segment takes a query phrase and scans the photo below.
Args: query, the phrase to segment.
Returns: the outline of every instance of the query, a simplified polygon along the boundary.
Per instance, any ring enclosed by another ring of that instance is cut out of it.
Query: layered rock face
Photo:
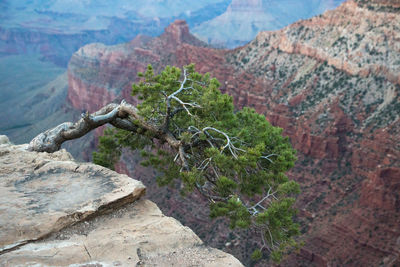
[[[266,115],[271,123],[283,128],[297,150],[299,159],[289,175],[301,184],[302,192],[298,199],[299,219],[303,228],[305,245],[298,254],[293,254],[286,260],[285,265],[315,265],[319,266],[334,265],[377,266],[381,264],[391,266],[400,264],[399,255],[400,220],[398,187],[400,164],[399,82],[400,64],[400,14],[395,7],[396,1],[386,1],[384,5],[374,0],[374,9],[360,2],[348,1],[337,9],[311,19],[297,22],[277,32],[262,32],[249,45],[233,50],[216,50],[200,46],[187,32],[187,26],[181,21],[174,23],[159,38],[135,40],[129,44],[109,47],[87,46],[75,54],[69,65],[69,98],[75,107],[92,111],[102,106],[103,102],[89,101],[99,92],[105,100],[129,96],[130,84],[135,81],[135,72],[144,69],[148,63],[154,64],[156,71],[168,64],[180,66],[194,62],[200,72],[209,72],[221,81],[221,90],[232,95],[237,107],[249,106]],[[246,250],[252,243],[236,237],[225,236],[225,230],[207,225],[198,226],[197,219],[205,218],[185,202],[182,207],[180,200],[164,189],[160,189],[159,193],[152,196],[167,213],[179,217],[186,217],[186,223],[193,226],[208,241],[223,247],[225,239],[233,242],[225,250],[233,252],[241,259],[248,258]],[[142,179],[151,186],[156,183],[150,179],[155,173],[137,166],[137,159],[125,155],[118,167],[122,172],[141,173]],[[201,204],[198,196],[194,196],[194,208]],[[94,96],[82,100],[75,96],[86,94]],[[389,10],[388,3],[394,3]]]
[[[227,90],[235,97],[238,106],[253,104],[257,110],[262,111],[273,124],[282,127],[291,138],[293,146],[299,151],[299,161],[290,175],[301,183],[304,189],[297,202],[300,209],[306,244],[299,255],[289,257],[287,264],[346,265],[384,265],[398,264],[399,247],[398,240],[400,235],[397,186],[399,177],[394,178],[400,169],[399,138],[400,51],[398,46],[400,13],[368,8],[350,0],[335,10],[314,18],[296,23],[280,31],[260,33],[247,47],[234,51],[226,57],[235,66],[237,71],[251,73],[249,80],[263,81],[262,85],[245,92],[235,85]]]
[[[140,199],[145,193],[145,188],[141,182],[93,164],[75,162],[69,153],[64,150],[51,154],[45,153],[28,152],[25,145],[13,146],[4,135],[0,138],[0,266],[165,266],[243,266],[235,257],[218,250],[204,246],[201,240],[188,228],[183,226],[175,219],[164,216],[155,204],[148,200]]]

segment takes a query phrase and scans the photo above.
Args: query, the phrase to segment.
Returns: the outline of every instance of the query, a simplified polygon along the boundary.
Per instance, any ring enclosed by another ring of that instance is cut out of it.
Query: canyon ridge
[[[297,200],[298,220],[302,227],[304,245],[297,254],[292,252],[281,265],[296,266],[356,265],[367,266],[395,266],[400,264],[400,161],[400,100],[400,2],[396,0],[349,0],[336,9],[310,19],[299,21],[277,31],[262,32],[247,45],[231,50],[213,49],[190,33],[186,21],[178,20],[166,28],[159,37],[138,36],[130,42],[111,46],[98,43],[84,46],[74,53],[68,65],[68,74],[62,78],[68,82],[68,91],[63,93],[76,115],[83,111],[93,112],[111,101],[119,101],[124,97],[128,102],[137,103],[130,95],[132,83],[137,81],[137,72],[144,70],[151,63],[157,72],[167,65],[182,66],[193,62],[200,73],[209,72],[221,82],[221,90],[233,97],[236,107],[250,106],[266,116],[273,125],[282,127],[298,153],[298,162],[288,175],[300,183],[302,191]],[[154,170],[140,166],[138,155],[126,152],[115,169],[141,180],[148,188],[147,195],[166,215],[174,217],[191,228],[208,244],[230,253],[247,265],[264,265],[266,260],[256,263],[249,260],[253,245],[250,233],[230,233],[223,221],[212,222],[207,217],[207,205],[199,195],[188,196],[189,201],[179,195],[179,184],[171,188],[158,188],[154,179]],[[83,158],[88,159],[96,144],[86,139],[78,142],[85,143]],[[73,117],[64,106],[54,111],[69,119]],[[48,88],[49,100],[59,91]],[[97,130],[94,135],[99,136],[102,130]]]
[[[210,48],[190,34],[188,26],[184,21],[176,21],[164,30],[163,34],[155,38],[140,36],[128,43],[112,46],[97,44],[87,45],[74,54],[68,66],[68,101],[78,110],[95,111],[113,99],[130,98],[131,84],[136,81],[136,73],[143,70],[151,63],[157,72],[167,65],[181,66],[193,62],[200,73],[209,72],[221,82],[221,90],[233,96],[237,108],[249,106],[264,114],[273,125],[282,127],[298,152],[298,160],[290,176],[301,184],[302,192],[297,201],[305,244],[298,254],[291,254],[284,264],[297,265],[399,265],[400,237],[399,230],[400,200],[399,191],[400,163],[399,93],[400,89],[400,13],[398,1],[347,1],[338,8],[310,19],[297,22],[278,31],[262,32],[249,44],[233,50],[218,50]],[[169,190],[156,188],[152,179],[153,171],[139,166],[135,157],[124,155],[116,169],[143,180],[150,188],[150,196],[167,214],[172,215],[191,227],[207,242],[232,253],[245,263],[250,251],[251,241],[232,235],[206,219],[205,207],[198,196],[192,196],[193,204],[181,200]]]

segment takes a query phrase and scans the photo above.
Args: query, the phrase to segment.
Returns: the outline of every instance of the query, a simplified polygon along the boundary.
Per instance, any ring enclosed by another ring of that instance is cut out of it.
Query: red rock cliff
[[[286,260],[285,265],[350,266],[400,265],[398,239],[400,235],[399,195],[398,190],[400,163],[400,128],[399,117],[400,69],[399,60],[400,16],[396,9],[386,10],[369,8],[350,0],[337,9],[315,18],[298,22],[279,31],[261,33],[249,45],[230,51],[207,48],[193,38],[182,21],[175,22],[160,37],[149,40],[137,40],[127,44],[109,47],[94,45],[84,47],[73,56],[69,66],[70,87],[68,96],[75,108],[93,111],[115,97],[128,96],[137,71],[142,71],[149,62],[158,70],[168,64],[181,66],[194,61],[200,72],[210,72],[219,79],[222,85],[221,90],[232,95],[237,106],[250,106],[265,114],[272,124],[282,127],[299,153],[299,160],[290,175],[302,185],[302,193],[297,200],[305,245],[299,254],[293,254]],[[168,213],[182,219],[208,241],[223,247],[227,239],[224,230],[206,223],[199,226],[197,221],[207,216],[198,211],[203,207],[198,197],[194,195],[196,212],[188,202],[172,197],[168,190],[156,188],[148,170],[137,167],[135,159],[125,157],[125,165],[119,165],[121,169],[139,175],[150,184],[153,199]],[[225,248],[242,260],[248,258],[246,247],[252,246],[251,242],[232,238],[232,246]]]

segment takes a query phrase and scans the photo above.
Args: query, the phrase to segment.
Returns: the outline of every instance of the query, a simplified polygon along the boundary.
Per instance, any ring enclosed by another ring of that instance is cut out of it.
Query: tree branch
[[[109,123],[115,127],[136,133],[139,128],[150,132],[156,138],[163,142],[167,142],[172,147],[178,149],[182,143],[171,134],[163,132],[161,128],[147,122],[139,115],[136,107],[127,103],[123,100],[120,104],[109,104],[102,108],[98,111],[91,114],[84,114],[80,120],[74,123],[70,122],[66,122],[59,125],[40,134],[33,139],[28,146],[28,150],[32,151],[52,153],[60,149],[62,144],[66,141],[81,137],[96,128]]]
[[[81,137],[96,128],[112,121],[118,116],[119,110],[119,105],[115,104],[109,104],[98,111],[92,114],[84,114],[80,120],[76,123],[66,122],[59,125],[40,134],[33,139],[28,146],[28,150],[40,152],[48,152],[50,153],[59,150],[63,142]]]
[[[168,96],[164,93],[166,104],[166,114],[162,128],[165,132],[168,131],[169,123],[171,118],[178,112],[182,110],[186,111],[188,115],[192,116],[191,112],[189,111],[188,107],[193,107],[198,108],[202,107],[196,103],[186,103],[176,96],[183,91],[191,89],[196,90],[192,87],[194,86],[185,87],[185,83],[188,81],[191,81],[193,86],[193,82],[193,81],[188,78],[187,70],[188,69],[184,68],[183,79],[182,81],[179,81],[180,85],[179,89],[174,92]],[[182,107],[182,109],[175,109],[175,110],[171,112],[171,100],[173,99],[179,103]]]

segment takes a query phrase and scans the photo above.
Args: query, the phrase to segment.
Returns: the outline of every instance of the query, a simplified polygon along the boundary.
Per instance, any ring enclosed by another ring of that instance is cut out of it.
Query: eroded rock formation
[[[299,219],[303,227],[305,245],[299,254],[292,254],[285,264],[296,265],[393,265],[400,264],[399,253],[400,222],[398,184],[400,165],[400,116],[399,105],[400,101],[399,62],[400,15],[396,1],[375,1],[369,5],[361,1],[348,1],[337,9],[311,19],[297,22],[279,31],[260,33],[254,41],[244,47],[233,50],[216,50],[201,46],[190,37],[185,24],[180,21],[170,26],[162,36],[151,39],[140,38],[128,44],[110,47],[94,45],[84,47],[74,55],[69,66],[70,87],[69,98],[76,108],[92,111],[104,104],[95,101],[98,91],[106,99],[128,97],[131,83],[135,81],[137,71],[143,70],[151,62],[157,71],[168,64],[181,66],[193,62],[197,64],[197,71],[209,72],[221,81],[221,90],[232,95],[238,107],[249,106],[266,115],[272,124],[282,127],[299,153],[299,160],[290,175],[302,185],[302,193],[298,199]],[[192,209],[201,205],[198,196],[193,196],[196,204],[180,206],[181,201],[165,189],[159,189],[158,193],[151,196],[169,214],[180,218],[184,212],[186,222],[208,241],[221,247],[225,245],[226,235],[224,231],[205,223],[198,227],[197,221],[205,217]],[[125,155],[117,169],[130,173],[140,173],[143,181],[153,187],[155,183],[153,179],[154,173],[139,166],[136,159]],[[249,258],[246,249],[252,243],[231,235],[227,249],[242,259]],[[82,99],[73,96],[89,95]],[[175,45],[168,45],[172,37]]]

